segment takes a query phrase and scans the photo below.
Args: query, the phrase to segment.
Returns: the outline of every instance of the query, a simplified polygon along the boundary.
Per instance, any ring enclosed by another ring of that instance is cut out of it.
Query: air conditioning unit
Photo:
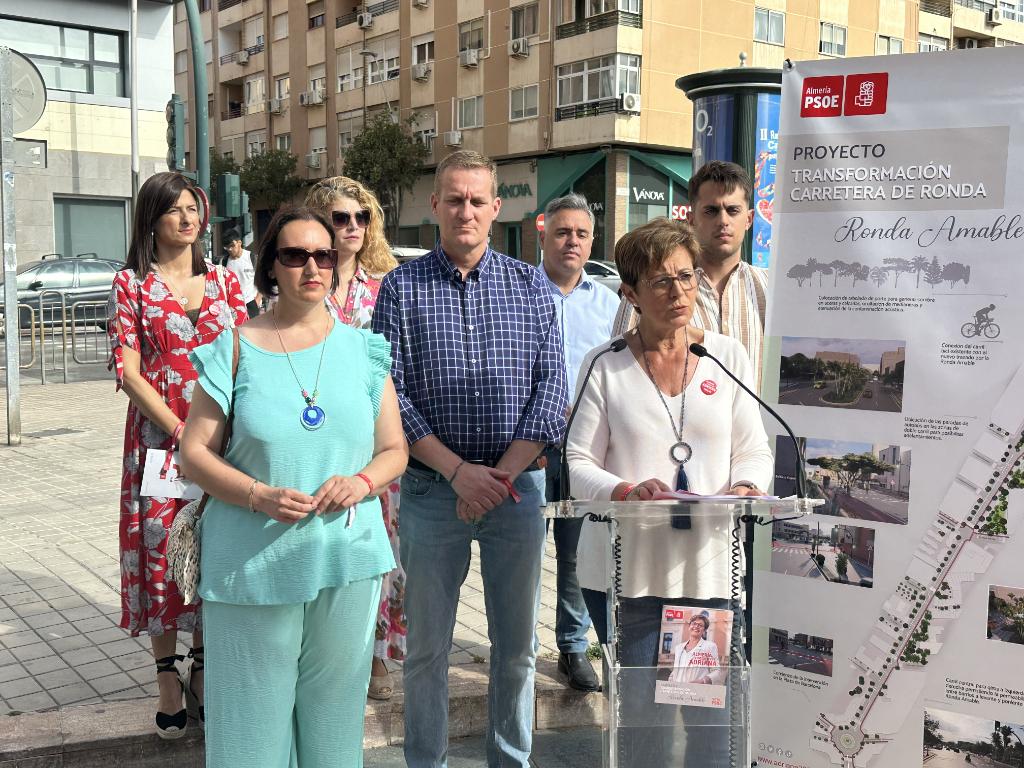
[[[510,56],[522,58],[528,57],[530,49],[529,39],[524,37],[511,40],[510,42],[509,49]]]
[[[308,168],[321,168],[321,163],[322,153],[318,152],[311,152],[305,156],[305,163]]]
[[[468,49],[460,52],[459,59],[461,66],[468,68],[478,67],[479,61],[479,49]]]
[[[443,134],[443,140],[445,145],[451,147],[457,147],[462,145],[462,132],[457,130],[452,131],[448,131]]]
[[[249,62],[250,55],[247,49],[243,49],[238,52],[236,61],[243,66]]]
[[[1000,25],[1006,21],[1005,12],[999,8],[992,8],[987,11],[987,21],[991,26]]]
[[[319,105],[323,103],[324,99],[324,92],[321,88],[315,90],[307,91],[300,94],[299,101],[300,105],[305,106]]]
[[[271,98],[268,102],[268,112],[275,114],[281,114],[284,110],[284,99],[278,98]]]
[[[957,41],[957,47],[960,49],[977,49],[979,46],[979,41],[975,38],[959,38]]]
[[[629,93],[621,93],[619,99],[619,111],[627,113],[638,114],[641,112],[641,99],[639,94]]]
[[[367,11],[357,14],[357,26],[362,29],[368,29],[372,27],[373,21],[373,13]]]
[[[412,65],[412,77],[416,80],[421,81],[425,81],[429,78],[430,68],[429,63],[424,62],[422,63],[417,63]]]
[[[429,7],[429,0],[412,0],[413,7],[424,8]]]

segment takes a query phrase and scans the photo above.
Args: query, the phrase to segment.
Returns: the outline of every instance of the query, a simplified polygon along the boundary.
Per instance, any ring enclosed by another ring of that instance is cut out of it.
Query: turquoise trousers
[[[363,723],[381,581],[380,577],[322,590],[312,602],[281,605],[239,605],[207,601],[203,603],[206,658],[206,768],[317,768],[329,766],[356,768],[363,766]]]

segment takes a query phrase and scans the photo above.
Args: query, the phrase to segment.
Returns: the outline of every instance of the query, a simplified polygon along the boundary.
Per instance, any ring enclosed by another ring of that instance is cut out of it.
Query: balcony
[[[265,44],[261,42],[255,45],[227,54],[221,56],[219,60],[220,64],[223,65],[233,62],[237,62],[242,51],[245,51],[250,57],[264,51]]]
[[[609,12],[556,26],[556,40],[564,39],[615,26],[625,26],[639,29],[643,27],[642,14],[620,11]]]
[[[364,12],[369,13],[374,17],[380,16],[399,9],[400,0],[382,0],[384,1],[365,6],[362,11],[353,11],[336,18],[336,28],[356,23],[358,15]]]
[[[557,121],[576,119],[584,117],[588,117],[617,112],[619,108],[617,98],[612,98],[593,101],[579,104],[556,108],[555,119]]]
[[[244,1],[242,0],[219,0],[218,6],[218,10],[222,11],[240,4]]]

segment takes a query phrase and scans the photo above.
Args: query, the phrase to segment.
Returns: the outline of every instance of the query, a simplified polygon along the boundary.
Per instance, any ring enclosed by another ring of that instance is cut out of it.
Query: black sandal
[[[186,709],[183,709],[172,715],[157,711],[155,718],[156,729],[159,737],[165,740],[174,740],[183,736],[186,730],[188,715]],[[176,662],[184,660],[185,656],[173,655],[156,660],[157,673],[174,673],[183,694],[186,690],[176,667]]]
[[[204,662],[204,647],[202,646],[189,650],[187,657],[193,659],[189,672],[188,683],[184,688],[186,704],[187,715],[197,719],[201,727],[205,727],[205,707],[199,701],[192,689],[192,680],[194,673],[203,671],[205,669]]]

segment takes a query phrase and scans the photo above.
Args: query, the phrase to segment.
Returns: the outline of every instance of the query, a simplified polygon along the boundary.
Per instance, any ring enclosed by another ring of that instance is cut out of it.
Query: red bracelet
[[[625,501],[628,496],[636,486],[635,484],[628,484],[622,492],[619,501]]]
[[[358,473],[354,476],[364,481],[367,485],[369,489],[369,493],[373,493],[375,486],[371,479],[364,473]]]
[[[521,501],[521,497],[514,487],[511,481],[506,478],[501,481],[507,489],[511,498],[513,499],[514,503],[518,503]]]
[[[172,449],[176,447],[179,443],[180,436],[182,432],[185,425],[183,421],[179,421],[172,433]]]

